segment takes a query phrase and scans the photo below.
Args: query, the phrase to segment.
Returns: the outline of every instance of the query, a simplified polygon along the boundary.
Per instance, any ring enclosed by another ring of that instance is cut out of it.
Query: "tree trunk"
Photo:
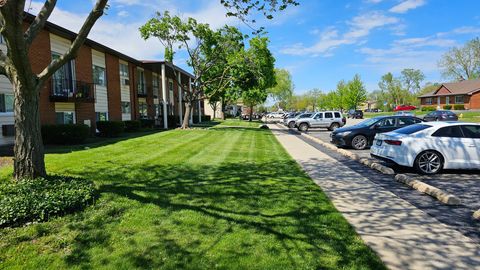
[[[44,149],[41,134],[39,104],[39,96],[38,87],[33,76],[20,76],[17,74],[12,74],[12,81],[14,86],[15,104],[14,110],[15,130],[14,165],[14,176],[16,180],[27,179],[32,179],[46,176],[46,172],[44,160]]]
[[[252,122],[253,112],[253,105],[250,106],[249,123],[250,122]]]
[[[184,129],[188,129],[189,127],[190,114],[192,113],[192,102],[190,101],[186,101],[185,104],[185,112],[183,122],[181,128]]]
[[[225,120],[225,103],[224,98],[221,98],[221,99],[220,103],[221,101],[220,107],[221,105],[221,116],[220,116],[222,120]]]

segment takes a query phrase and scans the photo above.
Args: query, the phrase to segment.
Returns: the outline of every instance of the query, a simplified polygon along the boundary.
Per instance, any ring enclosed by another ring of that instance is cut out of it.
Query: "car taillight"
[[[402,141],[396,140],[384,140],[384,142],[390,145],[394,145],[399,146],[402,144]]]

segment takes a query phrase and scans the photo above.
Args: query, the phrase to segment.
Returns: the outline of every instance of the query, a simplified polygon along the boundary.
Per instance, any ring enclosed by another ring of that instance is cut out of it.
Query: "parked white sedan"
[[[439,172],[443,169],[480,169],[480,124],[453,122],[429,122],[409,126],[395,130],[396,131],[376,135],[371,150],[371,155],[376,158],[393,162],[402,166],[413,167],[422,174],[434,174]]]

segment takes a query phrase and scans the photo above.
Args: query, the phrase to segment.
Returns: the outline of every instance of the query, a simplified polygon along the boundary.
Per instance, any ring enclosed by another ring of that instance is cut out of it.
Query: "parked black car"
[[[362,150],[372,145],[374,137],[378,133],[390,132],[399,128],[418,123],[423,122],[423,120],[419,118],[410,116],[381,116],[366,120],[356,125],[337,129],[331,133],[331,142],[339,147],[351,147],[358,150]]]
[[[450,111],[444,110],[438,110],[429,113],[425,116],[423,118],[424,121],[458,121],[458,116],[454,113]]]
[[[353,109],[348,111],[348,118],[357,119],[363,119],[363,112],[360,110],[353,110]]]

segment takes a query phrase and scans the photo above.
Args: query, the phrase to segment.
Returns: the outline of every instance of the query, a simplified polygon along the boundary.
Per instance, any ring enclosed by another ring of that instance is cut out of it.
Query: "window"
[[[461,127],[464,134],[466,138],[480,139],[480,126],[476,125],[466,125]]]
[[[126,114],[131,113],[131,111],[130,102],[121,102],[121,105],[122,113]]]
[[[463,136],[462,130],[461,130],[460,126],[451,126],[447,127],[441,128],[432,134],[433,137],[443,137],[458,138],[462,138]]]
[[[108,113],[106,112],[96,112],[96,121],[108,121]]]
[[[325,114],[325,118],[329,118],[329,119],[333,118],[333,113],[329,112],[326,112]]]
[[[153,92],[154,96],[158,97],[159,93],[159,80],[157,76],[153,76],[152,83],[153,88]]]
[[[59,96],[68,97],[73,96],[74,88],[74,62],[73,60],[66,63],[53,74],[52,78],[52,82],[54,90],[54,94]],[[52,51],[52,60],[58,59],[62,56],[58,53]]]
[[[140,102],[138,106],[139,108],[139,113],[141,118],[147,118],[147,104],[142,102],[141,103]]]
[[[455,96],[455,104],[464,104],[464,96]]]
[[[411,118],[399,118],[398,121],[398,125],[401,126],[406,126],[411,125],[419,122],[415,120],[417,119]]]
[[[13,94],[0,94],[0,113],[8,113],[13,112],[14,108],[14,98]]]
[[[129,77],[129,74],[128,65],[120,63],[120,76],[127,77]]]
[[[323,113],[319,113],[315,115],[314,119],[322,119],[323,117]]]
[[[335,112],[335,114],[334,112],[335,118],[341,118],[341,116],[339,112]]]
[[[102,86],[106,86],[105,68],[94,65],[93,68],[93,80],[94,84]]]
[[[426,98],[425,100],[425,104],[428,105],[432,105],[432,98],[430,97],[431,98]]]
[[[407,135],[415,133],[431,127],[432,126],[421,124],[413,124],[415,125],[411,125],[395,130],[395,133],[405,134]]]
[[[379,127],[383,128],[387,128],[394,127],[395,125],[395,119],[391,118],[387,118],[382,120],[378,123]]]
[[[450,98],[448,95],[446,98],[446,105],[449,105],[450,103]]]
[[[303,114],[298,117],[300,118],[308,118],[312,116],[312,114],[306,113],[308,114]]]
[[[74,124],[75,122],[74,112],[56,112],[56,123],[59,124]]]

